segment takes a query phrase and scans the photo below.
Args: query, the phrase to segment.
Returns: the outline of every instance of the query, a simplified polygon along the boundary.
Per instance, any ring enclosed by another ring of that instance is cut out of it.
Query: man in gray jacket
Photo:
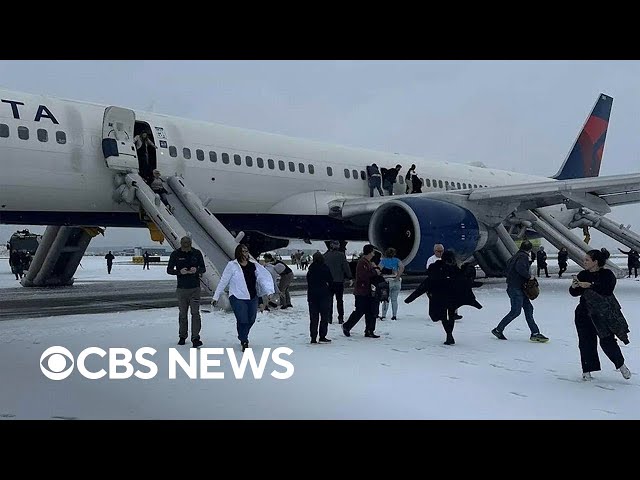
[[[330,271],[333,279],[331,303],[331,315],[328,323],[333,322],[333,296],[335,295],[337,305],[338,317],[338,324],[344,324],[344,307],[343,303],[344,281],[352,278],[351,271],[345,253],[341,250],[339,241],[335,240],[330,242],[330,250],[324,254],[324,260]]]
[[[530,273],[529,255],[532,248],[531,241],[525,240],[521,243],[520,249],[507,263],[506,271],[507,293],[510,299],[511,307],[510,311],[491,332],[495,336],[501,340],[507,340],[503,333],[504,328],[512,321],[519,316],[524,308],[525,317],[531,333],[530,340],[543,343],[548,341],[549,339],[540,333],[539,329],[533,318],[533,306],[530,300],[524,295],[523,286],[526,281],[533,277]]]

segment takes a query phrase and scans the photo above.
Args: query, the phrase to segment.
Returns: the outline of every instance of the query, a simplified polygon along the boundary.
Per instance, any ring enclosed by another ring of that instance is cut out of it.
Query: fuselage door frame
[[[102,150],[108,167],[113,170],[129,172],[137,172],[139,167],[134,140],[135,111],[115,106],[110,106],[105,109],[103,120],[102,135]]]

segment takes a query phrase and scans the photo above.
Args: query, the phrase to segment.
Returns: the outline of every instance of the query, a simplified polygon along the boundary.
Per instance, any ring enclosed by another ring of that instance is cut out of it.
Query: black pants
[[[455,323],[456,309],[447,308],[447,312],[448,318],[442,320],[442,324],[446,334],[447,339],[452,338],[452,334],[454,327]]]
[[[320,338],[325,338],[328,331],[328,324],[330,317],[331,297],[325,297],[327,298],[311,299],[308,301],[310,318],[310,336],[312,339],[316,339],[319,333]]]
[[[540,274],[540,271],[543,270],[544,270],[546,277],[549,277],[548,269],[546,265],[542,267],[540,266],[537,267],[537,275],[539,278]]]
[[[330,316],[330,320],[332,323],[333,315],[333,296],[335,296],[338,315],[338,321],[341,322],[344,320],[344,305],[343,300],[344,286],[344,282],[333,282],[333,286],[331,300],[330,310],[331,314]]]
[[[112,269],[112,263],[107,263],[107,266],[108,274],[110,274]]]
[[[590,318],[585,314],[576,312],[575,323],[579,341],[579,346],[582,368],[583,372],[601,371],[601,368],[597,348],[598,336],[595,328]],[[612,362],[617,370],[624,364],[624,358],[616,339],[612,334],[611,336],[600,339],[600,346],[605,354]]]
[[[143,264],[143,268],[144,270],[146,266],[146,269],[149,269],[149,262],[147,261],[146,260]]]
[[[560,263],[559,266],[559,273],[558,271],[559,277],[561,277],[563,273],[567,270],[567,263]]]
[[[355,295],[355,310],[351,314],[348,320],[344,324],[343,328],[347,331],[350,331],[358,322],[365,315],[365,333],[373,333],[376,325],[376,315],[374,311],[374,301],[372,297],[368,296]]]

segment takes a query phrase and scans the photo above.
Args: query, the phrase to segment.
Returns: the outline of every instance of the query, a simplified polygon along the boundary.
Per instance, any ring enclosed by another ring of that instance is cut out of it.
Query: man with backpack
[[[490,332],[500,340],[507,340],[503,333],[504,328],[516,318],[520,315],[521,311],[524,309],[526,321],[531,332],[530,340],[534,342],[539,342],[543,343],[549,340],[546,336],[542,335],[533,317],[533,306],[523,289],[524,283],[530,279],[534,278],[530,273],[530,268],[529,257],[532,246],[531,241],[525,240],[521,243],[520,250],[507,262],[506,271],[507,293],[510,299],[511,309],[500,322],[500,324]]]

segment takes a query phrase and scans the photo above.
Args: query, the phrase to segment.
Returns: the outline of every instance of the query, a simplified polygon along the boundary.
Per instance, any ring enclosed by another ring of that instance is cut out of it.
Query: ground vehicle
[[[9,253],[15,250],[29,254],[28,258],[32,258],[35,253],[42,238],[42,235],[31,233],[28,229],[16,231],[10,238],[6,245],[7,250]],[[28,265],[26,265],[24,269],[28,269]]]

